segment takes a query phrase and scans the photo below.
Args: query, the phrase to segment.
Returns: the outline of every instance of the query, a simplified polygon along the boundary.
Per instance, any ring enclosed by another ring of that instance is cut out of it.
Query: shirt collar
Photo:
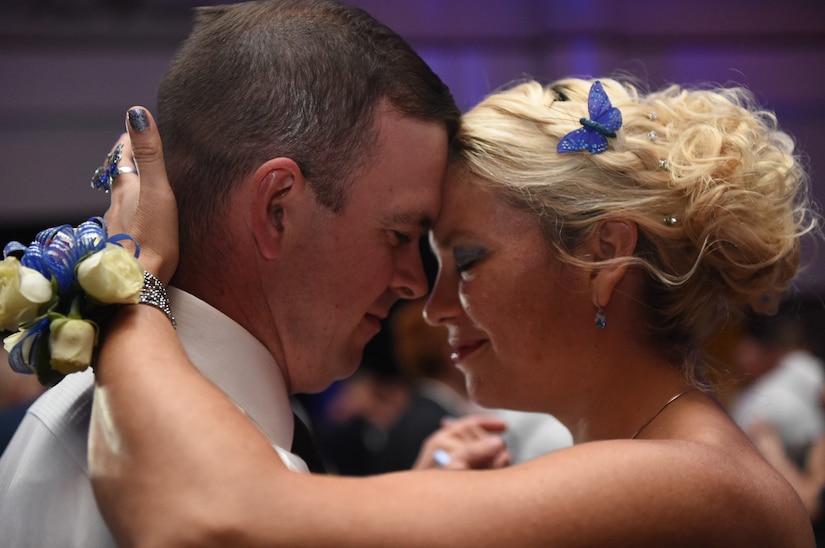
[[[189,357],[202,374],[219,387],[258,427],[274,445],[287,449],[291,447],[294,427],[291,407],[281,370],[269,351],[261,342],[239,324],[207,303],[180,289],[169,287],[168,292],[170,304],[178,324],[178,334]]]

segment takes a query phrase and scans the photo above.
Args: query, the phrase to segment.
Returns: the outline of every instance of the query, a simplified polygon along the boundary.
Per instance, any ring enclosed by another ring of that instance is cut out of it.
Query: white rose
[[[53,368],[65,375],[75,372],[84,370],[90,365],[96,337],[96,329],[94,324],[88,321],[80,319],[60,318],[51,321],[49,344],[51,358],[50,363]]]
[[[16,330],[19,324],[37,318],[39,306],[53,298],[53,291],[51,282],[37,271],[21,265],[15,257],[9,257],[0,262],[0,329],[11,331]]]
[[[76,271],[78,282],[86,293],[97,301],[108,304],[121,303],[125,304],[138,302],[144,279],[143,269],[133,254],[120,246],[108,243],[105,248],[79,262]]]
[[[7,353],[11,353],[12,350],[25,336],[27,332],[25,330],[21,330],[17,332],[4,338],[3,344],[5,349]]]

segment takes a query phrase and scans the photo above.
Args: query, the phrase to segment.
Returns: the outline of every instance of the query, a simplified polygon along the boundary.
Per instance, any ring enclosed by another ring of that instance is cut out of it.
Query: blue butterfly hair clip
[[[590,118],[579,118],[583,127],[566,134],[559,142],[557,146],[557,152],[563,153],[587,150],[592,154],[603,153],[608,147],[607,137],[616,137],[616,131],[622,126],[622,116],[620,111],[612,105],[600,82],[596,81],[590,89],[588,100],[588,109]]]

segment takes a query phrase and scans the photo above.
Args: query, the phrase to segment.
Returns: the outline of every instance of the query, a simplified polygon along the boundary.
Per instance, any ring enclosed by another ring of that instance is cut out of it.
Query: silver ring
[[[138,174],[138,170],[128,166],[118,166],[118,169],[117,167],[119,173],[133,173]]]
[[[451,455],[447,451],[443,449],[436,449],[433,455],[433,459],[437,467],[442,468],[446,467],[451,463],[452,459]]]

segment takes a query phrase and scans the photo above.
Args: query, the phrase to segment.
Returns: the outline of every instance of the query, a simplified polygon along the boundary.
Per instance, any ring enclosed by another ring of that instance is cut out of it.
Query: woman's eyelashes
[[[453,255],[457,270],[463,272],[471,268],[481,256],[483,256],[486,251],[486,249],[482,247],[458,247],[453,250]]]

